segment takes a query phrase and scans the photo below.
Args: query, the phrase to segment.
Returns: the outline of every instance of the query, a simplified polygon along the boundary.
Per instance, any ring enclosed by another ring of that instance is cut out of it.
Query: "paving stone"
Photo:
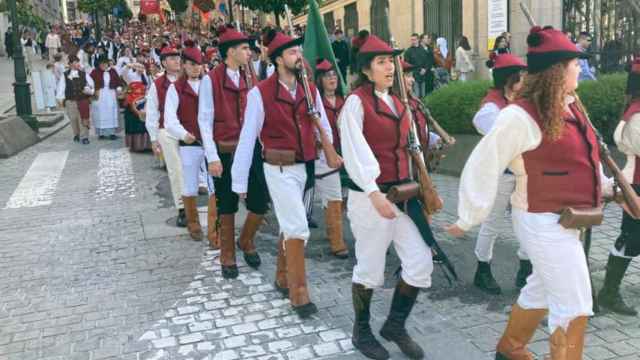
[[[187,344],[199,342],[204,340],[204,335],[201,333],[194,333],[185,335],[179,337],[179,343],[182,344]]]
[[[332,342],[330,343],[319,344],[314,346],[313,347],[314,351],[317,355],[322,356],[326,356],[333,355],[337,354],[341,352],[341,350],[338,344]]]

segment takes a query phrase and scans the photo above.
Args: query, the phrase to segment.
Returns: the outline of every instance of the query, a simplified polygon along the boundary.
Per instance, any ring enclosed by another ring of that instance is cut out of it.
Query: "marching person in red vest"
[[[405,84],[408,94],[409,104],[413,117],[416,122],[419,140],[420,144],[423,149],[434,149],[441,141],[440,136],[435,133],[430,131],[426,113],[420,99],[413,95],[412,90],[415,80],[413,73],[415,67],[411,64],[401,59],[401,62],[403,69]],[[424,159],[425,163],[429,159]]]
[[[320,158],[315,162],[315,190],[321,200],[325,213],[325,221],[331,253],[337,257],[345,260],[348,256],[348,250],[343,238],[342,189],[340,177],[340,169],[333,169],[329,167],[323,154],[320,154]],[[333,142],[336,149],[340,149],[339,133],[337,119],[344,103],[344,98],[339,85],[339,81],[335,67],[326,59],[319,62],[316,66],[316,84],[321,94],[325,111],[332,130]]]
[[[186,227],[186,219],[182,197],[183,182],[182,177],[182,167],[180,159],[178,140],[170,136],[165,129],[164,110],[166,95],[170,85],[176,81],[181,76],[181,62],[180,53],[174,48],[167,46],[162,49],[160,55],[161,63],[165,71],[161,76],[154,80],[147,94],[145,108],[146,116],[145,123],[152,145],[152,149],[156,156],[162,155],[166,166],[174,201],[175,206],[178,210],[178,214],[176,224],[179,227]]]
[[[486,135],[494,125],[500,111],[508,105],[514,99],[516,94],[522,87],[524,72],[527,64],[515,55],[507,54],[497,55],[493,53],[487,62],[487,66],[492,69],[492,75],[494,84],[482,101],[480,110],[474,116],[473,123],[477,131],[482,135]],[[505,215],[511,196],[516,186],[516,178],[508,168],[500,177],[495,200],[491,211],[487,218],[481,225],[476,243],[475,252],[478,262],[477,268],[474,278],[474,285],[482,290],[491,294],[501,294],[501,289],[492,275],[490,263],[493,255],[493,248],[496,240],[500,233],[500,225],[504,222]],[[516,254],[520,260],[520,265],[516,278],[516,288],[521,289],[526,283],[526,278],[530,275],[532,266],[524,248],[521,246]]]
[[[578,59],[583,55],[563,33],[550,27],[533,27],[528,37],[528,73],[514,101],[500,112],[491,130],[483,137],[468,159],[460,179],[458,219],[455,225],[447,226],[447,231],[454,236],[461,236],[473,226],[481,223],[490,214],[496,195],[500,178],[508,167],[516,179],[515,191],[511,197],[513,226],[517,237],[532,262],[533,270],[512,309],[506,329],[497,346],[496,359],[534,359],[526,347],[542,319],[548,314],[551,360],[582,359],[585,331],[589,316],[593,315],[591,286],[587,261],[580,238],[580,230],[573,227],[567,222],[560,223],[561,213],[569,209],[587,209],[594,213],[601,209],[603,194],[612,194],[612,181],[604,176],[600,160],[599,143],[595,132],[590,125],[584,108],[575,94],[580,70]]]
[[[407,149],[411,125],[409,111],[397,96],[390,92],[393,85],[395,69],[393,56],[402,51],[395,50],[374,35],[370,35],[358,51],[359,72],[358,86],[347,99],[339,117],[340,138],[345,167],[352,182],[348,197],[348,216],[355,241],[356,264],[353,271],[352,284],[352,293],[355,316],[352,343],[364,355],[373,359],[389,359],[389,353],[373,335],[370,325],[370,306],[374,289],[383,286],[387,250],[392,243],[402,263],[401,275],[394,292],[388,317],[379,334],[385,339],[396,343],[404,354],[413,359],[423,359],[424,351],[408,334],[405,325],[421,288],[430,288],[433,266],[431,249],[427,246],[417,226],[404,211],[404,203],[394,204],[387,199],[386,193],[392,186],[410,182],[410,161]]]
[[[183,50],[182,55],[184,70],[185,74],[172,84],[167,91],[164,109],[165,126],[169,135],[179,140],[179,147],[183,178],[183,186],[182,193],[188,231],[192,239],[199,241],[203,238],[202,229],[199,220],[196,201],[198,193],[200,167],[205,157],[200,130],[198,124],[198,106],[199,100],[198,96],[202,71],[202,55],[200,50],[194,47],[190,47]],[[207,176],[210,199],[214,197],[212,180]],[[215,217],[208,216],[208,229],[215,228]],[[209,200],[209,214],[215,214],[215,201]]]
[[[277,69],[273,75],[249,91],[244,121],[232,166],[232,189],[243,198],[247,197],[250,168],[254,154],[254,148],[258,137],[263,148],[264,173],[275,213],[279,223],[281,238],[278,245],[278,255],[275,286],[282,294],[287,294],[295,311],[300,317],[305,318],[317,312],[317,307],[310,299],[306,281],[304,249],[310,234],[303,199],[305,188],[309,188],[307,182],[312,183],[314,174],[313,165],[318,156],[316,142],[319,127],[331,138],[331,130],[323,106],[317,106],[321,120],[317,123],[308,112],[303,86],[297,78],[302,61],[301,38],[292,38],[282,33],[272,30],[266,36],[265,43],[268,47],[268,54]],[[310,92],[315,95],[311,102],[321,105],[323,100],[314,85],[310,83]]]
[[[244,118],[244,114],[247,103],[247,93],[258,81],[251,73],[246,71],[251,55],[249,44],[250,40],[245,34],[223,25],[218,31],[219,37],[219,49],[224,61],[210,71],[202,80],[200,87],[198,123],[200,127],[210,175],[214,177],[220,223],[221,255],[220,259],[223,277],[228,279],[238,277],[235,253],[235,215],[238,210],[239,196],[231,190],[231,172],[233,156],[237,146]],[[258,160],[251,163],[250,176],[246,200],[248,212],[238,243],[244,254],[244,259],[249,266],[256,269],[260,266],[261,261],[254,244],[254,237],[261,224],[268,207],[268,196],[258,152],[255,156]]]
[[[620,284],[632,259],[640,254],[640,220],[634,219],[627,213],[623,211],[621,233],[610,253],[607,264],[604,285],[598,295],[599,305],[619,314],[633,316],[637,315],[637,311],[632,307],[627,305],[620,294]],[[628,91],[632,99],[614,133],[614,139],[618,147],[628,158],[623,172],[635,190],[640,194],[640,59],[636,58],[631,67],[628,80]]]

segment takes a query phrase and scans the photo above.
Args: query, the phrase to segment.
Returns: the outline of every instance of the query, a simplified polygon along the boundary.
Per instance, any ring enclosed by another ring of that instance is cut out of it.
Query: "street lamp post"
[[[13,53],[15,81],[13,84],[17,115],[23,119],[31,128],[37,131],[38,127],[38,123],[36,119],[32,114],[31,99],[30,85],[27,81],[27,76],[21,42],[19,35],[19,25],[17,17],[17,7],[16,0],[8,0],[8,4],[10,9],[12,26],[12,35],[14,43],[14,55]]]

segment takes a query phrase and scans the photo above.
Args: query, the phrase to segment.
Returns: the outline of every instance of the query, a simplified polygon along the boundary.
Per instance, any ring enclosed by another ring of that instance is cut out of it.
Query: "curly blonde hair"
[[[553,66],[541,72],[532,74],[527,74],[524,79],[523,86],[515,98],[522,98],[531,102],[534,106],[542,120],[542,133],[553,141],[561,137],[564,126],[564,118],[563,120],[565,96],[569,95],[565,87],[565,77],[568,61],[564,61],[553,65]]]

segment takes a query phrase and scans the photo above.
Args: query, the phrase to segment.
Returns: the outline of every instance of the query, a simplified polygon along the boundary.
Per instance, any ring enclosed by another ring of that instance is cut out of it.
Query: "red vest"
[[[528,211],[536,213],[545,212],[558,212],[567,207],[583,208],[600,206],[602,193],[600,179],[600,167],[599,145],[595,134],[589,125],[585,115],[579,111],[575,104],[570,104],[572,113],[565,116],[565,124],[562,135],[559,139],[552,141],[543,132],[541,144],[535,149],[522,154],[527,175]],[[536,122],[542,131],[542,120],[533,105],[526,100],[522,99],[514,102],[526,111]]]
[[[396,96],[391,96],[399,116],[395,115],[386,103],[375,95],[373,85],[367,84],[356,89],[353,94],[360,98],[364,110],[363,129],[363,134],[380,166],[381,174],[375,181],[379,184],[389,183],[407,179],[409,175],[409,164],[407,151],[408,137],[410,129],[409,117],[404,106]]]
[[[240,76],[239,87],[236,86],[226,73],[227,66],[223,62],[208,73],[213,87],[214,119],[214,141],[238,141],[244,118],[244,113],[247,101],[247,94],[249,90],[245,79],[246,73],[240,69]],[[257,79],[253,78],[252,84],[257,84]]]
[[[623,119],[625,122],[630,120],[632,116],[640,112],[640,100],[636,99],[629,105],[623,116]],[[640,184],[640,156],[635,155],[635,169],[633,179],[633,184]]]
[[[416,123],[419,140],[421,145],[424,149],[428,149],[429,143],[429,136],[427,132],[427,121],[426,114],[422,112],[419,102],[415,97],[409,98],[409,103],[414,119]]]
[[[177,111],[177,116],[180,122],[185,129],[199,140],[201,140],[201,135],[197,120],[199,99],[198,101],[198,96],[189,84],[186,77],[183,76],[174,83],[177,92],[179,97],[179,103]]]
[[[340,145],[339,128],[337,120],[340,112],[344,104],[344,97],[336,95],[335,102],[335,107],[326,99],[323,96],[323,103],[326,114],[330,125],[332,130],[333,142],[334,146],[339,152],[341,148]]]
[[[94,82],[94,86],[96,90],[99,90],[106,86],[103,83],[103,76],[104,72],[99,68],[95,68],[90,75]],[[114,90],[118,87],[124,85],[124,83],[114,68],[108,70],[110,77],[108,88]]]
[[[159,128],[164,128],[164,109],[166,96],[168,89],[172,82],[168,79],[166,74],[165,74],[158,78],[154,82],[155,86],[158,100],[158,109],[160,114],[159,123]]]
[[[296,98],[292,98],[288,90],[279,83],[277,72],[257,85],[262,98],[265,116],[263,127],[260,136],[264,149],[289,150],[296,150],[296,160],[307,162],[317,158],[316,137],[313,121],[307,112],[302,84],[297,83]],[[310,84],[311,94],[316,94],[316,87]]]
[[[508,101],[505,97],[503,91],[495,88],[490,88],[481,103],[481,107],[488,103],[493,103],[500,109],[502,109],[508,105]]]

